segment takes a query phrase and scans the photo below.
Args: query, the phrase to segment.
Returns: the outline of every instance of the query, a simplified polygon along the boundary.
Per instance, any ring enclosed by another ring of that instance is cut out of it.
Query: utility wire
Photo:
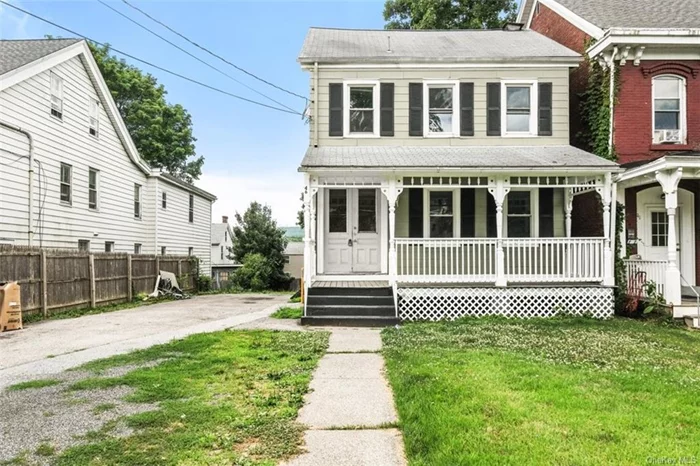
[[[214,91],[243,101],[274,110],[286,113],[303,116],[300,112],[287,110],[240,96],[183,75],[147,61],[136,57],[128,53],[124,52],[88,37],[77,32],[46,19],[8,2],[5,0],[0,0],[0,3],[60,29],[100,46],[108,46],[114,52],[151,67]]]
[[[102,0],[96,0],[102,5],[136,25],[162,40],[172,46],[203,64],[241,85],[263,97],[291,111],[296,112],[296,110],[272,98],[244,83],[227,73],[194,55],[181,47],[155,32],[123,13],[108,4]]]
[[[276,85],[240,67],[226,59],[204,47],[180,33],[161,21],[155,18],[141,9],[125,0],[122,0],[125,4],[139,12],[153,21],[157,23],[203,51],[217,58],[225,63],[246,74],[268,85],[291,95],[298,97],[307,101],[306,97]]]

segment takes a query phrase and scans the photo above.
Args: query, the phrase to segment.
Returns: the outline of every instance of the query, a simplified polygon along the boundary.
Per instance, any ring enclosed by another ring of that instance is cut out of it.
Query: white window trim
[[[531,213],[530,212],[531,219],[530,224],[531,234],[530,238],[539,238],[539,189],[512,188],[509,193],[521,191],[529,191],[530,195]],[[503,211],[504,218],[503,225],[503,237],[508,239],[508,221],[509,207],[508,199],[507,195],[504,202]],[[525,239],[523,238],[515,238],[518,239]]]
[[[423,136],[427,138],[447,138],[460,137],[460,88],[458,80],[423,80]],[[429,129],[429,87],[446,87],[453,86],[453,103],[452,107],[453,115],[453,132],[431,133]]]
[[[453,198],[453,235],[451,239],[455,239],[460,238],[461,233],[460,229],[461,225],[461,220],[460,216],[461,210],[461,188],[424,188],[423,204],[423,214],[424,212],[423,224],[424,238],[430,238],[430,192],[452,192]],[[434,238],[437,239],[448,239],[446,238]]]
[[[501,137],[538,137],[538,112],[539,108],[538,95],[538,80],[501,80]],[[530,116],[530,131],[526,132],[507,132],[507,87],[511,86],[530,86],[530,103],[531,107]]]
[[[654,142],[656,129],[655,126],[655,120],[656,80],[659,78],[672,78],[679,79],[681,82],[679,100],[680,98],[680,120],[679,120],[681,140],[679,143],[671,144],[667,144],[670,146],[687,144],[687,82],[684,76],[669,74],[661,74],[653,77],[652,80],[651,111],[652,125],[651,130],[652,144],[657,145],[661,145],[663,144]]]
[[[88,169],[88,209],[94,212],[100,210],[100,170],[90,167]],[[89,177],[90,171],[94,171],[96,175],[95,180],[95,208],[90,207],[90,201],[89,197],[90,189],[90,181]]]
[[[380,138],[380,82],[377,80],[349,80],[343,82],[343,135],[347,138]],[[373,133],[350,133],[350,87],[373,87]]]

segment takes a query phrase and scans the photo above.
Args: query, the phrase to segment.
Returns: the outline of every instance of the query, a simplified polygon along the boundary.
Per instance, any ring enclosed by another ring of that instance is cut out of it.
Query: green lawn
[[[691,458],[700,461],[700,335],[672,325],[628,320],[598,321],[585,319],[515,320],[470,319],[454,323],[421,323],[386,329],[383,334],[389,379],[394,391],[409,464],[430,466],[476,464],[557,465],[642,464],[655,460]]]
[[[302,427],[295,420],[310,380],[311,373],[327,347],[328,333],[318,332],[226,331],[196,335],[167,344],[87,364],[81,368],[96,371],[96,376],[76,383],[67,390],[97,389],[120,385],[132,386],[135,391],[127,400],[135,402],[158,403],[159,409],[130,416],[123,420],[134,432],[126,437],[112,435],[115,423],[88,435],[86,444],[70,448],[56,456],[54,463],[60,465],[102,465],[111,464],[144,466],[153,465],[272,465],[298,452],[302,437]],[[103,370],[131,364],[143,364],[151,361],[161,361],[158,365],[134,370],[121,377],[104,377]],[[106,403],[99,411],[111,409]]]
[[[303,307],[282,307],[273,313],[270,317],[280,319],[300,319],[303,314]]]

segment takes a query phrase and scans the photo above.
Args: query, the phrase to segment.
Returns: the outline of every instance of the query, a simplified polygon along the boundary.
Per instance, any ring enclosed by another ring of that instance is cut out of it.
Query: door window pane
[[[651,226],[652,246],[657,247],[664,247],[668,245],[668,218],[666,212],[651,212]]]
[[[347,190],[330,189],[329,192],[329,199],[328,203],[329,207],[329,233],[343,233],[347,232]]]
[[[453,87],[429,87],[428,91],[429,103],[429,131],[432,133],[440,133],[445,132],[449,133],[453,131]]]
[[[512,191],[507,195],[508,209],[507,225],[508,231],[508,237],[518,238],[521,237],[531,237],[531,193],[528,191]]]
[[[453,196],[452,191],[431,191],[429,200],[430,222],[430,237],[437,238],[448,238],[453,237],[454,231]]]
[[[376,190],[372,189],[360,189],[358,193],[358,232],[376,232]]]

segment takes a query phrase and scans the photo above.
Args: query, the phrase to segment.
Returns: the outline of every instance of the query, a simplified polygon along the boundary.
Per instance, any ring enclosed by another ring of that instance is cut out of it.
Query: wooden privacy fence
[[[31,248],[12,246],[0,246],[0,283],[14,281],[20,283],[23,315],[41,313],[46,316],[58,311],[116,303],[130,300],[140,293],[150,293],[154,291],[156,278],[160,270],[175,273],[182,290],[194,290],[198,266],[195,258],[186,256],[137,255],[118,253],[93,253],[70,250]]]

